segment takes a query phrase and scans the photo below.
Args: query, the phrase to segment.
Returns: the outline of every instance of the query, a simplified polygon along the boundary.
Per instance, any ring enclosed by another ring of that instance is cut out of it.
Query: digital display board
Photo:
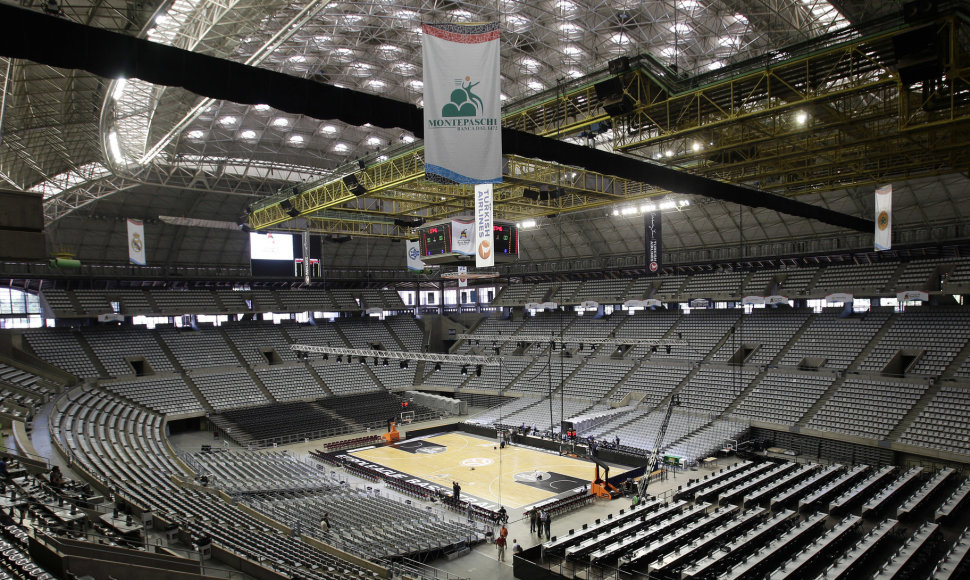
[[[497,254],[518,255],[518,228],[512,224],[495,224],[493,227],[494,231],[493,234],[494,246]]]
[[[468,226],[474,221],[466,218],[454,218],[425,225],[419,229],[418,234],[421,259],[428,264],[439,264],[467,262],[473,260],[474,254],[460,249],[463,242],[462,232],[475,231]],[[495,256],[498,261],[509,262],[518,259],[519,247],[518,229],[514,223],[497,221],[493,224]],[[474,244],[468,244],[471,248]]]
[[[313,278],[322,276],[320,264],[321,257],[321,237],[314,235],[310,237],[310,256],[304,256],[302,236],[282,233],[262,233],[250,232],[250,243],[251,271],[253,276],[283,279],[290,278],[301,278],[308,274]]]
[[[451,253],[451,223],[444,223],[424,228],[420,230],[419,237],[422,256],[428,257],[445,255]]]
[[[250,254],[251,260],[279,260],[292,261],[294,257],[293,235],[289,234],[273,233],[265,233],[250,232],[249,236],[250,242]]]

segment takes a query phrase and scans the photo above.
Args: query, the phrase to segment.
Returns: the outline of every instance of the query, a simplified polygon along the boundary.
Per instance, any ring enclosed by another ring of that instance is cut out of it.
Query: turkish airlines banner
[[[475,185],[475,227],[476,267],[481,268],[494,266],[494,240],[493,211],[493,188],[492,184]]]
[[[140,265],[146,265],[146,254],[144,226],[142,221],[128,218],[127,221],[128,247],[129,258],[130,262]]]
[[[495,23],[474,24],[426,23],[422,25],[424,109],[425,134],[424,138],[426,179],[443,183],[477,184],[502,182],[501,106],[499,25]]]
[[[660,212],[652,212],[644,214],[645,224],[645,238],[646,254],[647,276],[655,276],[659,275],[662,267],[661,256],[662,258],[662,220]]]
[[[892,184],[879,187],[875,190],[875,227],[874,244],[875,250],[889,250],[891,246],[892,204]]]

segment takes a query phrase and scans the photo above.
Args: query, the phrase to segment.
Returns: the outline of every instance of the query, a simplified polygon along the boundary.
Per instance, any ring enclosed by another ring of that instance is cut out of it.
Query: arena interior
[[[957,0],[364,0],[2,0],[0,29],[0,424],[3,430],[0,499],[0,578],[40,579],[660,578],[970,578],[970,313],[963,301],[970,287],[970,11]],[[495,218],[507,234],[495,268],[477,269],[434,233],[474,217],[473,189],[424,179],[421,23],[500,23],[503,183],[495,185]],[[891,185],[892,211],[877,212],[875,190]],[[530,530],[532,510],[551,517],[548,530]],[[416,239],[422,264],[408,270],[407,249]],[[498,548],[504,514],[509,547]],[[873,249],[887,230],[892,246]]]

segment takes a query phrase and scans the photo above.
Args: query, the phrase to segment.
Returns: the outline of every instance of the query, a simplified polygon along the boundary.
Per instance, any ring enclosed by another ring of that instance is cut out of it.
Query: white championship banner
[[[891,250],[892,209],[892,185],[890,184],[876,188],[875,193],[875,224],[874,246],[876,250]]]
[[[473,221],[465,219],[453,219],[451,226],[451,243],[452,253],[470,256],[475,253],[475,246],[476,228]]]
[[[129,258],[130,262],[140,265],[146,265],[146,255],[144,226],[142,221],[128,218],[127,221],[128,247]]]
[[[475,185],[475,224],[476,246],[476,267],[481,268],[494,266],[494,251],[493,196],[493,188],[492,184]]]
[[[408,240],[406,243],[406,250],[407,266],[410,271],[422,271],[425,269],[425,265],[421,259],[420,246],[419,242],[415,240],[415,241]]]
[[[497,23],[469,25],[461,24],[426,24],[422,25],[424,108],[425,133],[424,138],[426,179],[443,183],[477,184],[502,182],[501,99],[499,66],[500,62],[499,27]]]

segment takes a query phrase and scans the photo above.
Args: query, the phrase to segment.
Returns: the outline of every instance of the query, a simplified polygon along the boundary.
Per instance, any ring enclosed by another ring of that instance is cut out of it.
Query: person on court
[[[498,555],[498,561],[505,561],[506,538],[500,535],[500,536],[496,538],[495,543],[497,547]]]
[[[544,521],[543,520],[544,526],[546,539],[548,540],[550,539],[551,521],[551,513],[547,511],[544,512],[545,516]]]
[[[538,510],[534,507],[529,510],[530,528],[530,533],[535,533],[537,527],[538,517]]]

